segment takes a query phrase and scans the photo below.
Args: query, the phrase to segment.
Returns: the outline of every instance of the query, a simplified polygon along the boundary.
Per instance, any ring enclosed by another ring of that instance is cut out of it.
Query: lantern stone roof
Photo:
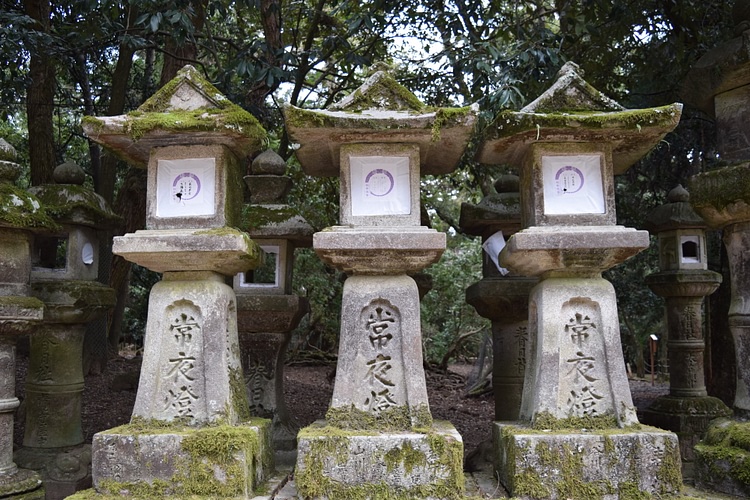
[[[652,233],[656,233],[673,230],[682,229],[705,229],[707,224],[695,211],[689,202],[690,194],[683,186],[679,185],[669,192],[666,203],[655,208],[648,216],[644,222],[645,229]]]
[[[128,162],[138,167],[146,167],[151,149],[164,146],[197,144],[206,145],[225,145],[240,159],[259,151],[266,140],[266,131],[252,115],[237,105],[232,103],[191,66],[185,66],[178,72],[177,76],[158,91],[135,111],[124,115],[105,117],[83,117],[82,126],[85,134],[94,141],[103,145]]]
[[[564,65],[559,72],[555,83],[537,99],[517,112],[508,110],[501,112],[490,126],[486,128],[476,157],[479,162],[487,164],[498,164],[505,163],[518,166],[529,148],[533,143],[596,142],[612,144],[614,175],[621,174],[658,144],[665,135],[677,126],[682,112],[682,104],[678,103],[654,108],[636,109],[626,109],[594,88],[583,79],[582,72],[575,63],[569,62]]]
[[[301,147],[295,153],[306,173],[317,176],[338,176],[340,171],[340,149],[342,144],[361,143],[404,143],[417,144],[420,149],[421,174],[444,174],[452,171],[456,168],[472,134],[476,120],[476,106],[460,108],[433,108],[427,106],[385,71],[376,71],[365,83],[351,94],[326,110],[303,109],[289,105],[284,108],[285,124],[290,137]]]
[[[122,218],[112,211],[105,199],[91,189],[83,185],[85,177],[83,170],[76,163],[66,162],[56,167],[52,177],[57,183],[30,187],[28,191],[39,199],[57,223],[79,225],[100,229],[113,228],[122,223]]]
[[[502,230],[506,236],[521,230],[520,185],[518,176],[512,175],[501,175],[494,184],[496,193],[485,196],[477,205],[466,203],[461,204],[459,224],[462,230],[471,235],[481,235]]]

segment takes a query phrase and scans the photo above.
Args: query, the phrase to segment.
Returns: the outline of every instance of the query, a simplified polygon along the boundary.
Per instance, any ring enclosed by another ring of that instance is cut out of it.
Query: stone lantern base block
[[[246,424],[234,426],[222,425],[199,428],[175,427],[145,429],[139,425],[127,425],[95,434],[92,442],[93,486],[98,493],[110,495],[144,497],[181,496],[239,497],[248,498],[273,471],[273,456],[271,444],[270,420],[254,419]]]
[[[426,432],[408,431],[395,432],[349,431],[326,425],[325,421],[319,421],[301,430],[298,436],[298,453],[295,475],[296,488],[301,498],[350,499],[408,498],[413,499],[452,499],[462,497],[464,492],[463,459],[463,442],[461,436],[449,422],[436,422]]]
[[[663,396],[658,398],[640,415],[640,419],[643,423],[676,433],[679,439],[683,476],[687,478],[694,478],[694,463],[695,457],[694,446],[700,442],[707,430],[711,421],[720,417],[729,417],[733,412],[718,398],[708,396],[702,397],[683,397]]]
[[[16,499],[33,500],[45,498],[45,491],[39,474],[33,471],[25,469],[17,469],[12,474],[0,474],[0,498],[7,499]]]
[[[496,458],[495,465],[500,481],[514,498],[533,499],[600,498],[604,499],[633,498],[649,495],[679,494],[682,483],[678,440],[676,434],[649,427],[640,426],[633,429],[538,431],[512,423],[495,422],[493,428]]]
[[[695,446],[695,485],[699,488],[733,496],[739,498],[750,498],[750,480],[747,472],[750,466],[750,441],[747,437],[750,433],[750,422],[740,421],[734,421],[727,419],[716,419],[711,425],[703,441]]]

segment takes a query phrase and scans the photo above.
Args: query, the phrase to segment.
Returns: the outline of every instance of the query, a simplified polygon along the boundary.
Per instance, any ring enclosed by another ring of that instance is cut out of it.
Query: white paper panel
[[[501,275],[505,276],[510,272],[499,265],[499,254],[505,246],[506,244],[502,231],[498,231],[487,239],[482,246],[484,250],[489,256]]]
[[[396,157],[373,156],[369,157],[350,157],[351,194],[352,216],[389,215],[407,215],[411,213],[411,203],[409,161],[409,157]]]
[[[157,174],[156,215],[160,217],[177,217],[215,214],[215,202],[216,178],[215,158],[196,158],[198,159],[159,160]]]
[[[597,155],[577,155],[575,156],[542,156],[542,163],[544,202],[544,213],[548,215],[577,214],[605,214],[605,205],[601,169],[601,157]]]

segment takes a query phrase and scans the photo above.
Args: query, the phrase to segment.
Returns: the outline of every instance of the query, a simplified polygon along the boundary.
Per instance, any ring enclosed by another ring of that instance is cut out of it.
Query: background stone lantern
[[[237,331],[236,298],[227,278],[256,267],[261,261],[260,248],[240,229],[242,197],[241,162],[259,150],[267,134],[254,117],[225,98],[193,68],[188,66],[140,107],[137,112],[117,117],[87,118],[83,124],[86,134],[137,166],[148,166],[146,229],[115,238],[112,252],[163,275],[163,279],[151,289],[140,380],[131,425],[96,434],[92,443],[94,487],[100,492],[113,493],[128,489],[131,482],[151,494],[241,496],[256,488],[273,467],[268,420],[251,420],[242,375]],[[191,442],[205,445],[190,453]],[[236,453],[221,452],[232,448]]]
[[[82,352],[86,323],[105,313],[115,305],[115,295],[112,289],[96,281],[97,277],[99,245],[97,231],[113,227],[122,221],[94,191],[83,186],[84,172],[77,164],[65,163],[56,168],[53,174],[54,184],[33,187],[28,190],[42,201],[60,225],[60,231],[37,234],[32,245],[32,294],[45,303],[44,320],[38,334],[31,337],[29,369],[26,381],[26,419],[23,446],[15,455],[16,461],[24,467],[42,471],[48,498],[65,498],[89,482],[90,449],[84,447],[81,426],[81,405],[84,382],[82,367]],[[51,480],[46,470],[52,468],[61,454],[67,455],[70,463],[78,461],[78,470],[66,470],[69,481]]]
[[[284,201],[291,186],[291,179],[285,176],[286,164],[280,156],[271,150],[267,150],[254,159],[250,168],[250,175],[245,176],[250,202],[244,209],[242,226],[265,253],[264,265],[234,277],[234,286],[238,307],[238,325],[245,381],[251,413],[256,416],[272,419],[272,440],[278,463],[296,450],[297,427],[287,410],[283,395],[283,370],[286,352],[292,331],[309,311],[308,300],[292,293],[292,273],[295,248],[311,246],[314,229]]]
[[[714,418],[731,416],[731,411],[721,400],[707,395],[703,367],[705,344],[703,337],[702,305],[704,297],[714,292],[721,282],[721,275],[707,269],[705,223],[689,204],[689,194],[681,185],[669,192],[667,203],[656,208],[647,219],[647,229],[659,237],[660,272],[646,276],[646,282],[656,294],[666,298],[667,339],[669,360],[670,394],[656,399],[641,417],[644,423],[675,432],[679,437],[684,476],[693,478],[694,446],[703,436]]]
[[[445,235],[420,225],[420,175],[448,173],[456,167],[472,132],[475,116],[469,108],[430,110],[385,72],[377,71],[355,92],[327,110],[285,109],[286,127],[292,139],[301,145],[296,154],[307,174],[340,177],[340,225],[313,234],[313,247],[324,262],[349,274],[343,289],[339,354],[333,397],[325,422],[300,430],[295,481],[300,495],[337,497],[398,495],[413,498],[460,496],[463,492],[462,441],[453,427],[446,423],[433,423],[428,404],[422,354],[418,286],[410,276],[439,259],[445,247]],[[406,450],[425,459],[419,463],[405,463]],[[323,425],[335,428],[335,433],[328,432]],[[339,431],[348,437],[342,441]]]
[[[19,336],[33,333],[43,318],[44,303],[32,296],[30,284],[32,230],[54,230],[59,228],[35,196],[14,185],[21,172],[20,164],[15,163],[16,151],[4,139],[0,139],[0,256],[0,346],[0,495],[15,498],[42,499],[44,495],[41,478],[35,471],[20,468],[13,462],[13,436],[14,414],[20,403],[15,394],[16,341]]]
[[[540,277],[528,300],[530,338],[519,425],[495,422],[496,470],[511,495],[529,496],[530,480],[537,488],[536,497],[584,498],[608,493],[608,489],[634,483],[640,492],[678,492],[681,486],[677,439],[673,434],[654,430],[633,431],[626,428],[638,422],[631,397],[621,349],[616,299],[612,285],[601,277],[601,273],[649,246],[648,233],[616,225],[613,175],[621,173],[658,143],[679,122],[681,104],[643,110],[627,110],[586,83],[574,63],[565,63],[552,87],[519,112],[503,111],[485,133],[477,155],[480,162],[491,164],[509,163],[519,169],[523,229],[512,236],[498,258],[502,266],[521,275]],[[632,457],[633,468],[623,468],[622,456]],[[580,461],[581,468],[566,467],[570,460]],[[527,471],[546,471],[529,478]],[[558,432],[537,433],[541,428]]]

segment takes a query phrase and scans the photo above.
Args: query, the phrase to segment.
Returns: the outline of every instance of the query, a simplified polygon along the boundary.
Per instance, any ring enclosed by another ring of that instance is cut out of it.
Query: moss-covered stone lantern
[[[463,488],[461,437],[449,423],[433,423],[428,403],[423,366],[418,287],[409,274],[416,273],[439,259],[445,247],[445,235],[420,225],[420,175],[450,173],[457,165],[473,130],[475,118],[473,109],[429,109],[385,71],[377,71],[358,89],[328,110],[310,110],[288,107],[284,111],[287,130],[292,139],[301,146],[295,153],[307,174],[340,177],[340,223],[313,235],[313,247],[323,261],[349,274],[343,289],[339,354],[333,397],[324,422],[300,430],[295,479],[300,495],[313,497],[400,496],[412,498],[441,498],[461,496]],[[410,462],[406,455],[424,457],[418,462]],[[380,493],[368,490],[376,485]]]
[[[672,433],[648,429],[634,431],[629,428],[638,422],[629,387],[621,347],[616,298],[612,285],[601,277],[601,273],[648,247],[649,233],[616,225],[613,175],[620,174],[649,151],[680,121],[681,104],[629,111],[596,90],[583,79],[579,66],[566,62],[551,87],[519,112],[502,111],[485,131],[476,156],[481,163],[509,164],[519,170],[523,229],[512,236],[499,255],[499,264],[515,273],[540,279],[529,295],[529,343],[519,423],[495,423],[496,468],[501,480],[513,495],[525,496],[531,480],[551,496],[584,497],[604,495],[632,480],[643,494],[678,492],[681,485],[677,439]],[[641,465],[623,475],[608,448],[617,449],[616,457],[626,455]],[[571,478],[564,462],[570,459],[570,449],[583,467]],[[579,491],[560,490],[572,480],[581,486]],[[541,434],[535,432],[543,429],[560,431]],[[546,471],[528,476],[527,471]]]
[[[259,266],[261,251],[240,226],[243,190],[241,165],[261,149],[267,134],[252,115],[231,102],[189,65],[137,110],[121,117],[87,117],[82,124],[87,135],[136,166],[148,169],[146,229],[114,238],[113,253],[164,275],[150,292],[142,369],[131,425],[96,434],[92,443],[94,487],[101,493],[113,493],[128,489],[127,484],[136,483],[143,494],[188,496],[202,491],[221,496],[242,496],[255,489],[272,468],[268,420],[251,420],[240,364],[236,295],[226,279]],[[231,456],[216,452],[217,448],[236,450]],[[191,443],[201,442],[197,450],[189,451]],[[225,432],[220,439],[211,438],[215,432]]]
[[[32,296],[30,283],[31,263],[31,244],[34,230],[60,230],[36,197],[14,184],[21,172],[21,166],[16,163],[16,150],[4,140],[0,138],[0,256],[0,347],[0,497],[39,499],[44,498],[41,478],[37,472],[17,467],[13,460],[13,432],[15,412],[20,403],[15,393],[16,367],[16,339],[22,335],[33,334],[35,329],[42,321],[45,307],[43,302]]]
[[[84,450],[81,426],[81,406],[83,389],[82,352],[86,323],[105,313],[115,305],[114,290],[96,281],[98,266],[98,231],[115,227],[121,220],[93,190],[83,186],[84,171],[75,163],[63,163],[53,171],[54,184],[30,187],[29,192],[37,196],[60,226],[60,230],[37,234],[32,245],[31,293],[45,303],[44,321],[37,335],[31,336],[29,370],[26,382],[26,419],[23,447],[15,453],[16,461],[24,467],[41,471],[48,495],[59,497],[70,495],[89,479],[90,451]],[[79,463],[79,469],[68,471],[69,480],[51,480],[48,473],[57,461],[59,454]]]

